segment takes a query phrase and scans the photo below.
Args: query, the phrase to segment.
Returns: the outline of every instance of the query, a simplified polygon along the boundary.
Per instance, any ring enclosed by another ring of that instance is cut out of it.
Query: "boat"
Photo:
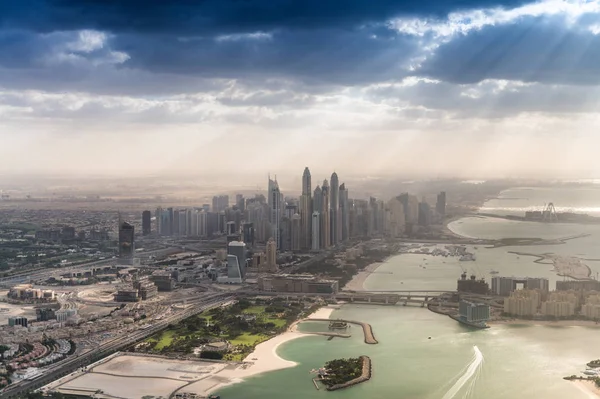
[[[592,376],[597,376],[599,375],[599,371],[595,369],[587,369],[581,373]]]
[[[495,270],[491,270],[490,273],[490,274],[494,275],[499,274],[499,272]]]
[[[476,259],[475,255],[473,254],[468,253],[460,257],[459,261],[475,261]]]

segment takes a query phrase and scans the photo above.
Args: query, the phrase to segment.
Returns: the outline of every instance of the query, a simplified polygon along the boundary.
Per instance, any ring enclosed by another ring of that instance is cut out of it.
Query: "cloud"
[[[488,80],[472,84],[456,84],[434,80],[410,78],[401,83],[379,84],[362,89],[364,98],[374,102],[387,105],[395,112],[411,113],[416,116],[424,117],[428,115],[436,120],[444,117],[461,118],[503,118],[523,114],[545,114],[565,117],[570,114],[588,114],[597,112],[600,108],[600,88],[591,88],[583,86],[559,85],[551,85],[500,80]],[[432,113],[432,111],[441,111],[442,113]]]
[[[404,1],[392,0],[331,0],[327,1],[315,0],[296,1],[292,0],[202,0],[152,1],[142,2],[135,0],[107,1],[103,0],[22,0],[18,2],[0,2],[0,27],[19,27],[40,32],[89,29],[119,33],[128,33],[194,35],[221,35],[276,30],[281,28],[302,29],[318,29],[335,27],[351,27],[387,20],[397,16],[406,15],[445,16],[448,12],[473,8],[485,8],[497,6],[512,7],[526,2],[522,0],[438,0],[432,1],[408,0]]]
[[[596,85],[600,84],[600,36],[594,34],[578,24],[571,24],[563,15],[554,17],[524,17],[507,24],[487,26],[457,37],[440,46],[416,71],[417,75],[459,84],[474,83],[490,79],[510,80],[528,82],[538,82],[551,84]]]

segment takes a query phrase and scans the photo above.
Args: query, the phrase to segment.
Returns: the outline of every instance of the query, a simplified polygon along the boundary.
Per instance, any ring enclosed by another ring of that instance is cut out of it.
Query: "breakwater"
[[[378,344],[378,341],[375,339],[372,327],[370,324],[357,321],[343,320],[339,320],[339,321],[357,325],[361,326],[363,330],[364,336],[364,342],[367,344]],[[322,319],[311,318],[307,319],[300,320],[300,322],[306,322],[310,321],[315,322],[329,322],[333,320],[329,319]]]
[[[328,391],[332,391],[341,389],[353,386],[367,381],[371,379],[372,372],[372,368],[371,359],[367,356],[362,356],[358,357],[362,362],[362,372],[360,376],[344,383],[340,384],[333,385],[326,388]]]

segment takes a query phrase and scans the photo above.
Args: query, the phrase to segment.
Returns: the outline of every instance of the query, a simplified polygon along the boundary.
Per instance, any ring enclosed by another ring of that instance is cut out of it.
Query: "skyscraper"
[[[386,227],[387,225],[386,233],[390,236],[395,238],[399,237],[403,235],[405,230],[405,219],[404,208],[401,202],[397,198],[393,198],[388,202],[387,206],[387,210]]]
[[[314,251],[319,251],[320,249],[320,214],[317,210],[312,213],[312,230],[311,245],[311,249]]]
[[[266,267],[268,272],[272,272],[273,273],[277,272],[278,268],[277,263],[277,253],[276,244],[272,238],[266,243],[266,261],[267,265]]]
[[[134,226],[126,222],[122,222],[119,216],[119,258],[132,258],[135,250],[134,241]]]
[[[348,201],[349,203],[348,195],[348,191],[345,186],[345,183],[341,183],[339,190],[339,199],[341,224],[340,228],[341,232],[341,241],[347,241],[349,238],[349,216]]]
[[[302,236],[301,217],[299,214],[295,214],[292,218],[291,231],[291,247],[292,251],[299,251],[301,248],[301,238]]]
[[[446,210],[446,193],[447,192],[443,191],[438,194],[437,198],[436,207],[436,213],[443,218],[445,216]]]
[[[339,243],[340,239],[340,228],[339,203],[340,199],[339,194],[339,181],[337,173],[334,172],[331,176],[331,187],[330,210],[330,218],[331,220],[330,227],[331,245],[335,245]]]
[[[163,209],[160,207],[158,207],[155,212],[155,219],[156,235],[159,236],[162,234],[161,230],[162,232]]]
[[[322,208],[320,220],[321,226],[321,248],[325,249],[331,247],[331,234],[330,229],[331,229],[330,206],[330,189],[328,181],[325,179],[323,182],[321,190],[322,194],[321,206]]]
[[[423,201],[418,204],[418,224],[422,226],[429,226],[431,222],[431,210],[429,204],[425,201],[425,197],[421,200]]]
[[[146,210],[142,212],[142,233],[145,237],[146,236],[151,234],[151,212],[148,210]]]
[[[311,228],[312,220],[311,175],[308,167],[306,167],[303,173],[302,182],[302,193],[300,199],[301,232],[301,248],[307,250],[311,248]]]
[[[281,194],[276,178],[273,181],[269,176],[268,187],[268,193],[269,217],[269,221],[271,225],[271,236],[275,240],[278,250],[281,246],[280,233],[280,221],[282,212],[281,203]]]

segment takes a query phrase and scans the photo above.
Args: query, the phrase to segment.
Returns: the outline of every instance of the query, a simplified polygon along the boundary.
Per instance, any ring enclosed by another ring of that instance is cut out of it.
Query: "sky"
[[[166,174],[264,176],[268,173],[301,175],[305,165],[318,175],[336,171],[341,175],[478,178],[511,177],[591,178],[600,176],[600,162],[596,162],[600,144],[600,1],[445,0],[245,0],[114,1],[100,0],[22,0],[0,2],[0,174],[130,175]]]

